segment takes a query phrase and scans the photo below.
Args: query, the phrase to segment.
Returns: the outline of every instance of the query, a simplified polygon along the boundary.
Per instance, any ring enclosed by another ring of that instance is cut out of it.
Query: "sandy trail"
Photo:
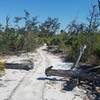
[[[71,67],[67,67],[71,65],[70,63],[67,64],[62,62],[60,58],[51,54],[46,52],[46,51],[42,50],[45,48],[44,46],[38,49],[37,50],[37,54],[35,56],[35,61],[36,59],[35,65],[33,70],[26,72],[25,72],[23,76],[16,86],[10,93],[6,98],[7,99],[0,99],[1,100],[83,100],[83,91],[80,91],[82,90],[76,88],[72,91],[63,91],[62,89],[62,85],[65,83],[62,81],[55,81],[53,80],[51,81],[44,78],[47,78],[44,73],[46,68],[52,65],[54,66],[54,68],[58,69],[62,68],[61,69],[65,68],[63,69],[68,69]],[[55,78],[58,79],[62,79],[58,77],[57,77]],[[56,77],[50,77],[48,77],[51,78],[51,79]],[[2,96],[1,94],[0,96]]]
[[[29,72],[26,77],[25,77],[23,81],[15,92],[16,93],[12,93],[14,94],[8,99],[11,100],[43,100],[43,93],[42,95],[44,85],[44,81],[40,81],[36,78],[43,76],[45,76],[44,72],[45,70],[45,66],[48,66],[48,62],[46,62],[47,58],[46,60],[44,52],[41,52],[42,48],[41,48],[37,50],[38,54],[38,56],[39,56],[37,60],[39,61],[36,63],[35,64],[35,69]]]

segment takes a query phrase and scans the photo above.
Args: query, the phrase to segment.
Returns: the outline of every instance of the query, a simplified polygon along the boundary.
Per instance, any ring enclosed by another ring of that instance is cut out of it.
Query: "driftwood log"
[[[100,74],[95,74],[97,73],[92,71],[88,70],[90,71],[86,70],[80,70],[82,69],[76,70],[62,70],[58,69],[60,70],[52,69],[53,66],[52,66],[50,67],[45,70],[45,74],[48,76],[58,76],[63,77],[76,78],[83,81],[87,80],[88,81],[96,82],[100,82]]]
[[[33,65],[34,67],[33,63],[29,62],[31,63],[25,63],[27,62],[23,63],[5,63],[5,67],[8,69],[21,69],[28,70],[33,69]]]

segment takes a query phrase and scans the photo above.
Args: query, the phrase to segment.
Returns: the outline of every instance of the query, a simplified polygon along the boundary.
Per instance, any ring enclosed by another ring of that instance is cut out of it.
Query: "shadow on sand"
[[[62,78],[61,79],[53,78],[42,77],[38,77],[40,78],[37,78],[37,80],[43,80],[56,81],[67,81]]]
[[[64,82],[63,86],[63,90],[66,91],[72,91],[77,85],[77,81],[73,80],[75,81],[72,80],[69,80],[69,81],[63,78],[58,79],[56,78],[50,78],[44,77],[40,77],[36,79],[39,80],[43,80],[56,81],[60,81]],[[95,91],[93,91],[95,90],[91,88],[94,88],[90,86],[90,90],[89,87],[86,89],[85,89],[86,91],[88,97],[91,98],[90,96],[91,96],[95,99],[92,100],[100,100],[100,93],[99,93]],[[86,88],[87,86],[85,84],[85,88]],[[82,85],[82,84],[81,83],[81,85]],[[96,96],[93,96],[94,95]]]

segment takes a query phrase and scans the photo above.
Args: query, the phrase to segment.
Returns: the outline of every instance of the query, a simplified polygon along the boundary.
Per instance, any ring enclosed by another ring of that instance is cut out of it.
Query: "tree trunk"
[[[56,70],[51,68],[53,67],[50,67],[45,70],[45,74],[48,76],[55,76],[66,77],[77,78],[83,81],[87,80],[88,81],[94,81],[92,82],[96,81],[100,82],[100,74],[96,75],[96,73],[91,72],[87,71],[77,70]]]
[[[33,63],[6,63],[5,66],[7,69],[21,69],[28,70],[33,69],[33,65],[34,67]]]

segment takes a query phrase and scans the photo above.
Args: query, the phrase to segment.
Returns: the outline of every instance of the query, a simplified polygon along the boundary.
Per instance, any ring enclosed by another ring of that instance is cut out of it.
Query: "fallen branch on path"
[[[99,73],[98,75],[94,72],[89,71],[87,70],[88,71],[78,70],[56,70],[51,68],[54,66],[52,66],[50,67],[45,70],[45,74],[48,76],[54,76],[67,77],[76,78],[83,81],[87,80],[88,81],[95,81],[93,82],[98,81],[100,82],[100,77]],[[92,70],[92,69],[91,68],[91,70]]]
[[[5,67],[8,69],[21,69],[28,70],[33,69],[33,65],[34,66],[32,62],[26,62],[28,63],[24,62],[26,63],[5,63]]]

